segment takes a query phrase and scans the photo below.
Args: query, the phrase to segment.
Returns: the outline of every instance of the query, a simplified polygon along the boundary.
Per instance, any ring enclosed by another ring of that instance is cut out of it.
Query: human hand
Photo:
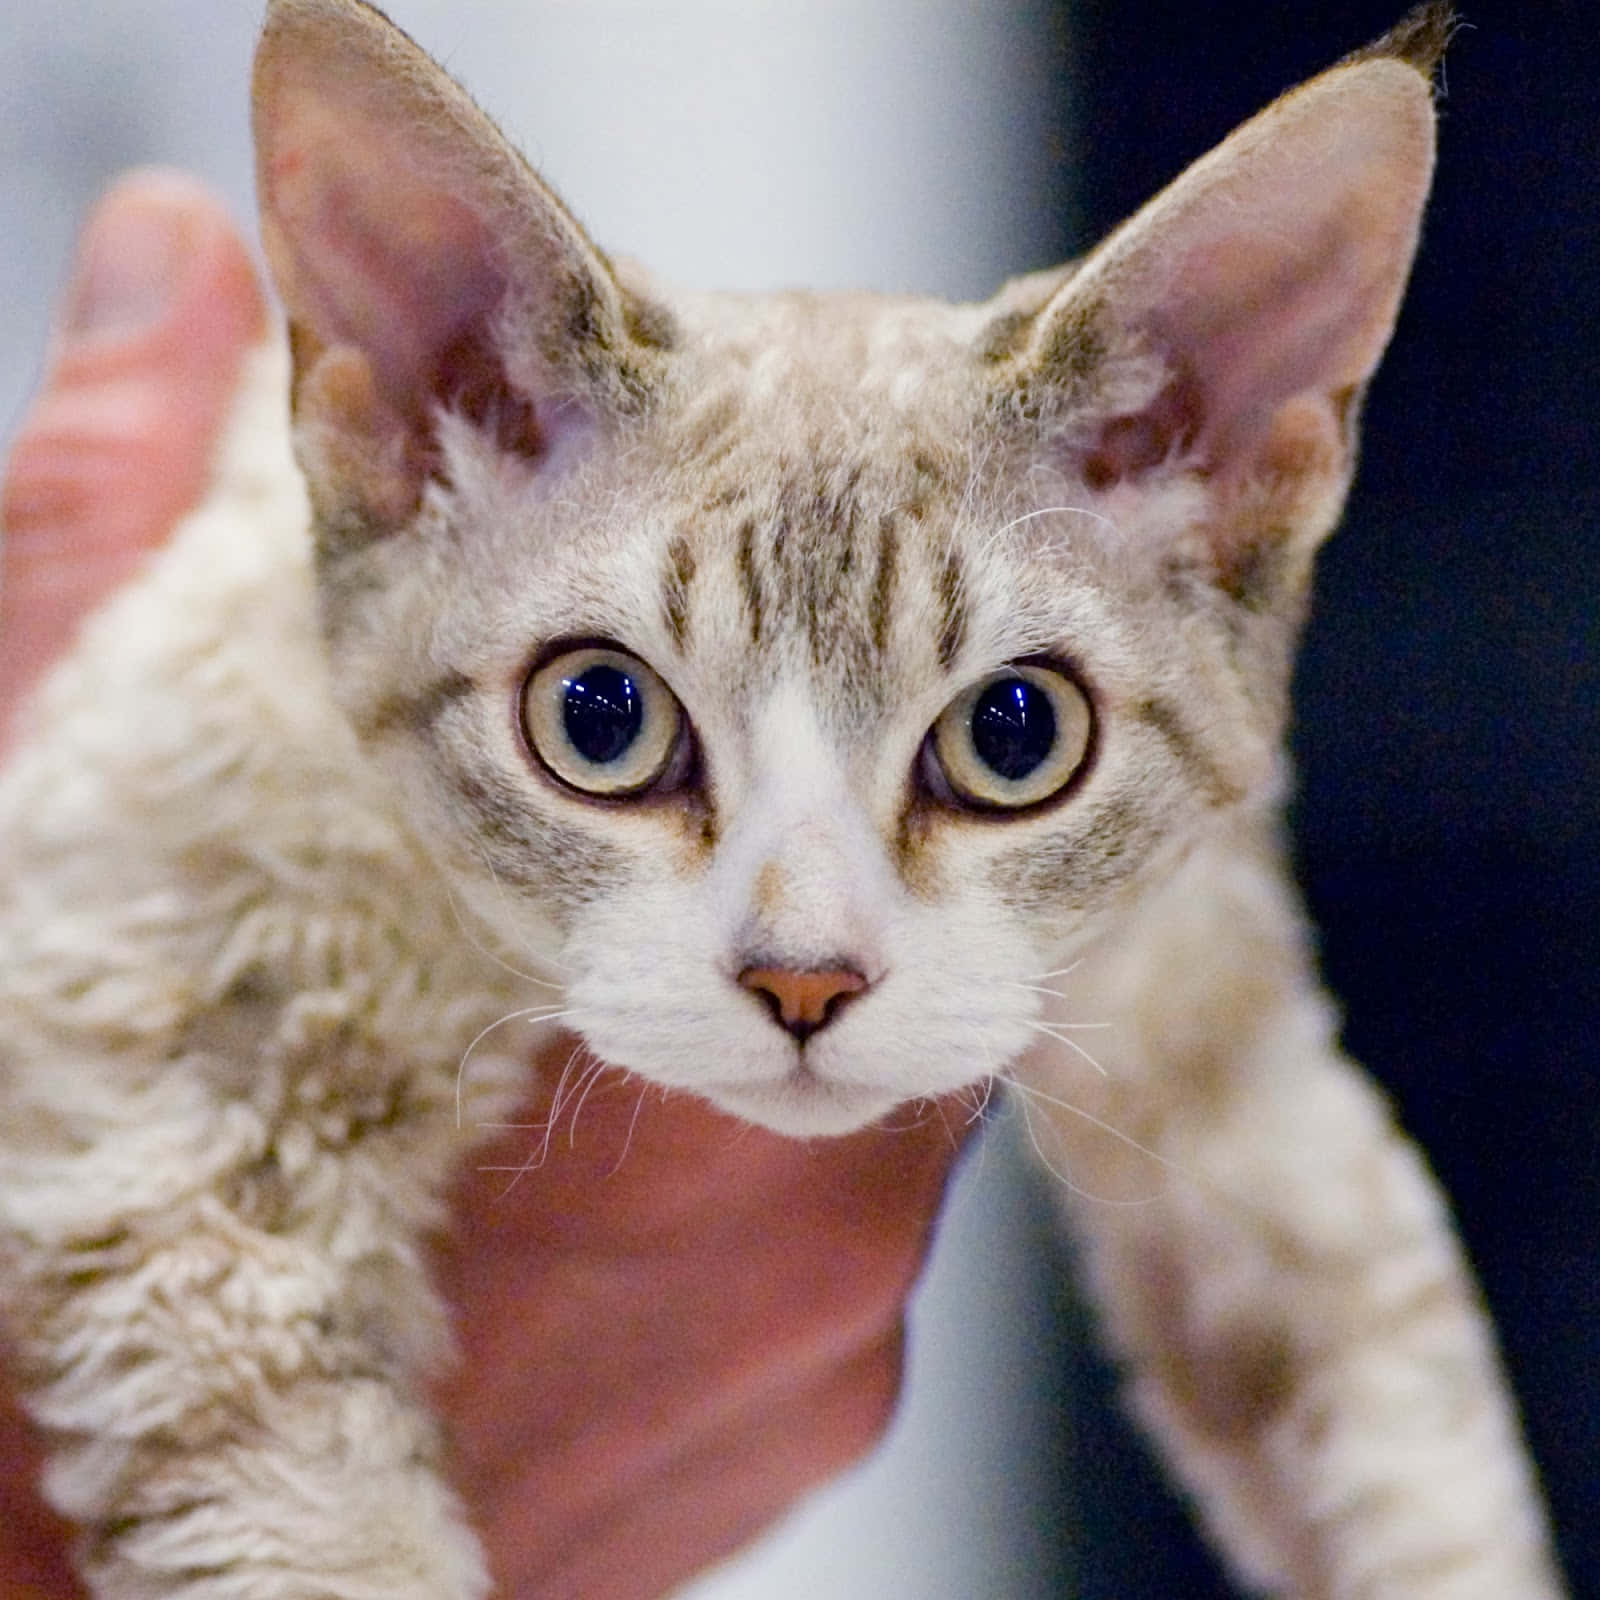
[[[462,1356],[436,1390],[454,1445],[455,1475],[484,1537],[501,1595],[560,1600],[642,1600],[663,1594],[742,1544],[799,1496],[862,1454],[883,1431],[898,1388],[904,1305],[922,1261],[959,1139],[937,1114],[838,1140],[800,1143],[742,1126],[686,1096],[666,1099],[619,1072],[607,1071],[546,1141],[549,1095],[534,1095],[523,1121],[460,1176],[436,1273],[455,1309]],[[246,251],[216,203],[186,179],[145,172],[119,184],[90,220],[47,385],[19,435],[0,495],[0,753],[21,698],[71,639],[82,616],[132,572],[204,490],[210,453],[246,351],[265,331],[264,305]],[[0,1592],[10,1600],[62,1600],[79,1593],[64,1559],[65,1532],[36,1499],[37,1454],[25,1425],[0,1390]],[[563,1038],[546,1050],[537,1079],[553,1084],[574,1045]]]

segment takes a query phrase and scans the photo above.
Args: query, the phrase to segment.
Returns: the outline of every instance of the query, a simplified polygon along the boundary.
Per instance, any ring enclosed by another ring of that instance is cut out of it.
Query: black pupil
[[[609,764],[624,755],[637,739],[643,722],[644,705],[635,683],[628,673],[612,665],[596,664],[564,682],[563,719],[566,733],[574,749],[589,762],[598,765]]]
[[[1048,758],[1056,739],[1056,720],[1049,695],[1034,683],[1018,676],[995,681],[976,701],[971,721],[972,745],[980,760],[1001,778],[1014,782],[1028,777]]]

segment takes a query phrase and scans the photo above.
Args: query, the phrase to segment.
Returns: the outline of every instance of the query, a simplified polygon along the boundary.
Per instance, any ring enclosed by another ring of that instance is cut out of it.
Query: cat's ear
[[[1430,6],[1415,18],[1436,24],[1421,37],[1401,31],[1280,99],[1181,176],[1094,252],[1041,310],[1018,357],[1019,378],[1035,399],[1052,400],[1082,482],[1097,492],[1156,483],[1182,472],[1208,497],[1202,515],[1222,575],[1257,565],[1257,541],[1308,531],[1319,539],[1335,517],[1351,467],[1356,404],[1388,341],[1416,246],[1435,153],[1431,71],[1448,31],[1448,10]]]
[[[439,459],[436,425],[440,410],[454,410],[495,431],[505,446],[535,458],[602,411],[638,397],[653,343],[606,262],[574,220],[466,94],[406,36],[362,0],[271,0],[254,70],[254,118],[263,242],[291,323],[298,442],[323,524],[340,523],[351,533],[381,532],[410,518]]]

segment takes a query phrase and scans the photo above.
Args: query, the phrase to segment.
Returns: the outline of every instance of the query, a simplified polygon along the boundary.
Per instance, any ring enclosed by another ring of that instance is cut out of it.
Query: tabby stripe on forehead
[[[954,550],[946,551],[937,576],[937,591],[942,617],[938,646],[938,654],[941,665],[948,669],[953,666],[965,641],[967,630],[967,614],[964,573]]]
[[[385,696],[370,711],[354,716],[357,732],[364,738],[378,738],[400,729],[422,738],[431,736],[436,722],[447,709],[476,690],[476,681],[452,668],[421,690],[413,693],[396,692]]]
[[[663,582],[665,620],[668,632],[675,646],[682,652],[688,633],[689,592],[696,570],[696,560],[686,538],[678,536],[667,551],[667,570]]]
[[[1243,796],[1239,787],[1228,778],[1202,746],[1200,741],[1179,713],[1165,701],[1150,698],[1133,707],[1133,714],[1162,738],[1180,764],[1198,779],[1214,805],[1234,803]]]
[[[756,524],[754,518],[747,518],[740,527],[736,557],[736,567],[750,621],[752,643],[759,645],[762,639],[764,603],[762,588],[756,568],[754,545],[756,533]]]
[[[870,626],[875,649],[881,654],[886,650],[889,638],[894,596],[898,573],[899,539],[893,515],[886,514],[880,519],[879,530],[880,534],[876,569],[870,603]]]

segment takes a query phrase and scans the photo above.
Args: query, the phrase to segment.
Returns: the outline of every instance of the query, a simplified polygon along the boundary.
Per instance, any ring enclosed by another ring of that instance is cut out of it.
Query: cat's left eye
[[[522,717],[528,743],[545,767],[562,782],[584,793],[616,800],[666,785],[686,764],[687,738],[682,711],[672,693],[653,670],[635,655],[605,646],[586,646],[563,652],[533,671],[523,692]]]
[[[924,750],[924,775],[932,788],[947,799],[978,810],[1013,811],[1040,804],[1060,792],[1084,766],[1091,748],[1093,720],[1087,695],[1067,673],[1052,664],[1017,663],[981,679],[956,698],[937,719]]]

